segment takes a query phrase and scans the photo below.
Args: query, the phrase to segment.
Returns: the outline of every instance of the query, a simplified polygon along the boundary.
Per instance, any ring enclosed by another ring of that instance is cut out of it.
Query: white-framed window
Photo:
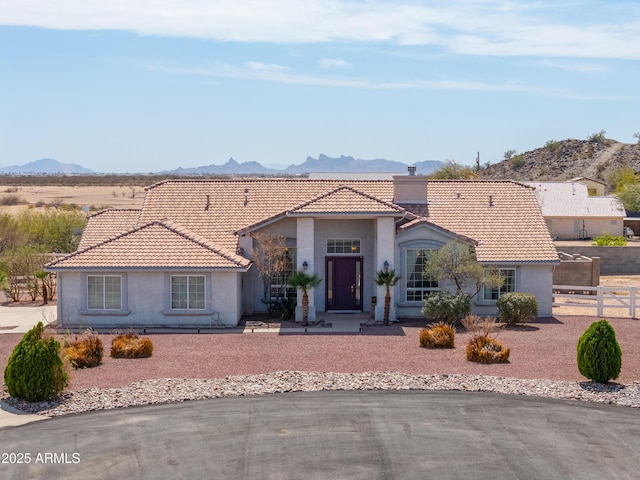
[[[205,275],[172,275],[170,284],[171,306],[171,310],[204,310],[206,297],[205,292]]]
[[[271,301],[280,298],[296,297],[296,289],[288,285],[289,278],[296,270],[296,247],[287,247],[281,257],[274,260],[277,264],[275,265],[274,272],[269,285]]]
[[[424,271],[425,263],[430,251],[427,249],[408,249],[405,251],[406,265],[406,301],[409,302],[421,301],[431,292],[439,290],[437,279],[433,279],[425,276]]]
[[[486,287],[483,288],[483,299],[486,301],[496,301],[502,294],[516,291],[516,268],[502,268],[497,270],[499,275],[503,280],[503,285],[498,289]]]
[[[122,275],[87,275],[87,310],[122,310]]]
[[[327,239],[327,254],[360,254],[361,250],[361,239]]]

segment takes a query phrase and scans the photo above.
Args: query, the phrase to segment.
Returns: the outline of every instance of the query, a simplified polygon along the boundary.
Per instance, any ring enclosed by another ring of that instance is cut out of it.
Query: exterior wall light
[[[308,263],[305,259],[305,261],[303,261],[302,266],[304,271],[306,271],[308,268]]]
[[[386,273],[387,273],[389,269],[389,262],[385,260],[384,264],[383,265],[385,274]]]

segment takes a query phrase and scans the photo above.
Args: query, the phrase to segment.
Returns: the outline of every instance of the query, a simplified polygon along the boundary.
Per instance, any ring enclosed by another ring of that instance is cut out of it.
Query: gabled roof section
[[[455,232],[442,227],[430,221],[424,217],[419,217],[404,224],[398,227],[398,231],[403,231],[421,227],[425,227],[439,232],[445,235],[458,240],[475,246],[480,245],[478,241],[467,236],[459,234]]]
[[[393,197],[393,187],[391,182],[361,180],[349,181],[314,181],[303,179],[258,179],[196,180],[167,180],[148,187],[139,222],[143,224],[157,219],[168,218],[180,224],[220,246],[235,250],[238,240],[234,233],[246,230],[250,226],[263,225],[294,208],[345,185],[386,202],[391,202]]]
[[[136,226],[141,210],[139,209],[106,209],[95,213],[87,217],[87,224],[82,235],[78,248],[80,250],[102,242],[110,238],[113,238],[127,231],[132,229]]]
[[[349,186],[343,185],[278,214],[246,227],[237,232],[243,234],[286,217],[326,215],[351,216],[390,216],[403,217],[408,216],[412,219],[416,217],[404,209],[392,203],[384,201]]]
[[[91,268],[105,269],[143,268],[147,269],[162,268],[180,269],[184,268],[245,270],[251,265],[249,260],[231,251],[216,246],[201,237],[174,223],[165,221],[154,221],[126,232],[114,238],[108,239],[100,243],[78,251],[50,263],[46,266],[48,270],[83,269]]]
[[[449,230],[477,240],[476,254],[479,261],[489,263],[559,263],[558,257],[535,196],[533,188],[513,181],[429,181],[429,221]]]
[[[389,202],[384,201],[349,186],[344,185],[303,203],[289,210],[288,215],[307,215],[330,214],[355,215],[389,215],[404,216],[407,212],[402,208]]]

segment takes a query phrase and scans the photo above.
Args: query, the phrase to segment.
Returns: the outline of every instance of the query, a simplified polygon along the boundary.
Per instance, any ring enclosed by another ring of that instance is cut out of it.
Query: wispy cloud
[[[558,2],[544,0],[533,2],[517,2],[501,0],[440,0],[425,4],[408,0],[359,1],[355,0],[221,0],[214,2],[202,0],[55,0],[0,0],[0,24],[35,26],[54,29],[96,30],[109,29],[130,31],[150,35],[204,38],[220,41],[281,43],[358,42],[434,46],[446,51],[466,55],[515,56],[640,59],[640,6],[636,0],[609,2],[580,1]],[[590,15],[583,15],[585,5],[589,7]]]
[[[346,61],[341,58],[323,58],[318,61],[319,66],[324,69],[337,68],[348,68],[352,66],[351,63]]]
[[[269,66],[260,62],[247,62],[241,66],[221,62],[217,62],[205,68],[182,66],[170,66],[150,63],[146,65],[147,69],[156,73],[251,81],[260,81],[304,86],[388,90],[423,90],[446,91],[465,91],[515,93],[525,93],[548,97],[571,99],[623,101],[640,99],[640,97],[601,95],[556,88],[527,85],[520,82],[502,82],[490,83],[451,79],[443,80],[408,80],[391,82],[377,81],[369,79],[352,79],[336,77],[298,74],[283,66]]]

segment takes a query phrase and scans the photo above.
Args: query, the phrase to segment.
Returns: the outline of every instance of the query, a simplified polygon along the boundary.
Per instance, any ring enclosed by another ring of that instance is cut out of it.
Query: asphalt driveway
[[[640,467],[640,413],[637,409],[549,399],[462,392],[384,391],[346,392],[299,393],[220,399],[78,414],[1,430],[0,478],[120,479],[124,478],[317,479],[447,479],[470,478],[561,479],[635,479]],[[15,464],[18,454],[29,454],[29,463]]]

